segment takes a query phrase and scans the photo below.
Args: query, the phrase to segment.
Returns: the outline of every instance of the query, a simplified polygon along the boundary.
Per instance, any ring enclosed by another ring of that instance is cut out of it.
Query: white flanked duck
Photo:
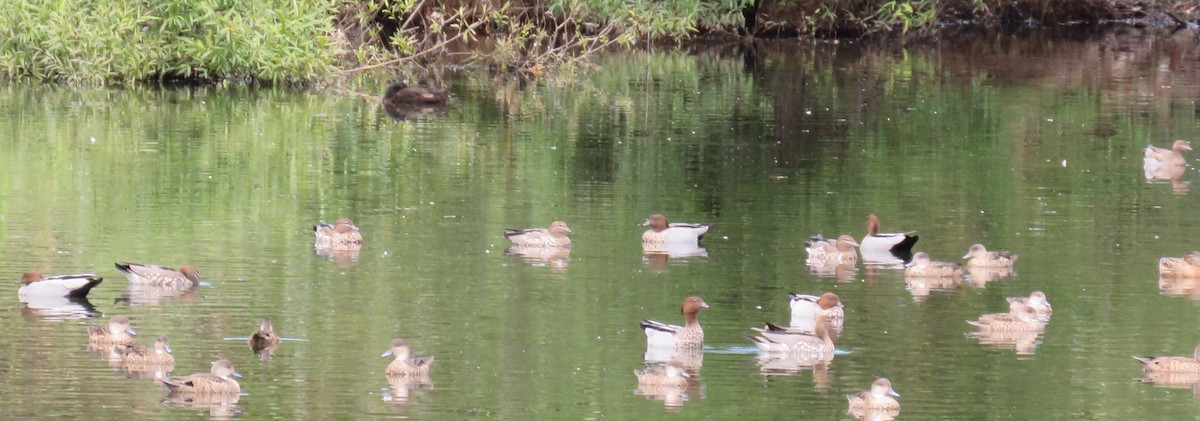
[[[640,325],[646,335],[648,348],[700,349],[703,345],[704,339],[704,332],[698,321],[698,314],[701,309],[709,308],[708,304],[700,297],[695,296],[684,299],[681,310],[685,320],[684,327],[651,320],[643,320]]]
[[[133,284],[142,284],[167,288],[189,288],[197,286],[201,281],[199,272],[195,267],[188,265],[181,266],[177,269],[163,266],[121,262],[116,262],[115,267]]]
[[[662,214],[653,214],[644,223],[649,229],[643,233],[642,240],[644,252],[668,252],[683,249],[695,249],[699,247],[699,242],[709,229],[708,225],[684,223],[670,223]]]
[[[1183,156],[1183,152],[1192,150],[1190,142],[1185,140],[1175,140],[1172,145],[1171,149],[1159,148],[1149,144],[1144,150],[1144,159],[1143,166],[1144,172],[1150,174],[1166,167],[1181,167],[1186,165],[1186,161]]]
[[[834,329],[841,329],[844,322],[844,308],[839,296],[832,292],[826,292],[819,296],[789,293],[791,315],[790,327],[804,329],[810,332],[815,331],[815,322],[818,316],[823,316]]]
[[[830,332],[830,328],[824,316],[819,315],[816,320],[814,333],[799,329],[781,327],[768,323],[765,328],[751,328],[759,334],[755,336],[746,335],[760,350],[773,353],[786,353],[806,357],[804,358],[820,361],[829,361],[833,359],[835,348]]]
[[[870,258],[871,255],[883,255],[888,254],[902,258],[910,253],[913,246],[919,239],[915,231],[896,233],[881,233],[879,219],[872,213],[867,220],[867,233],[858,244],[865,260],[879,260]]]
[[[23,274],[18,283],[22,285],[18,291],[18,298],[25,302],[31,297],[86,297],[90,290],[101,283],[103,278],[91,273],[45,277],[40,272],[32,271]]]
[[[504,236],[513,243],[514,246],[527,247],[566,248],[571,247],[571,239],[565,234],[573,232],[564,221],[553,221],[548,228],[514,229],[505,229]]]

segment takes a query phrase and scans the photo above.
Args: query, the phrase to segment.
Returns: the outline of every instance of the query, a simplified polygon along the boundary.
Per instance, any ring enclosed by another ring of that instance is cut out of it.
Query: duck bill
[[[970,258],[971,254],[971,253],[969,250],[967,253],[963,255],[962,259],[966,259]]]
[[[164,345],[164,351],[167,353],[171,353],[173,352],[169,345]]]
[[[234,371],[230,374],[234,377],[241,378],[244,376],[238,372],[237,371]]]
[[[394,354],[392,350],[389,350],[381,354],[381,358],[386,357],[393,356]]]
[[[900,397],[901,395],[893,389],[889,389],[888,394],[888,395],[896,397]]]
[[[133,335],[137,335],[136,331],[132,328],[130,327],[125,330],[128,334]]]

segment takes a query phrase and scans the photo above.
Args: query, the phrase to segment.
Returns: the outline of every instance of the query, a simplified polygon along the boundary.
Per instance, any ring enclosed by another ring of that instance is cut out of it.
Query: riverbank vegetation
[[[479,2],[459,0],[264,0],[256,3],[219,0],[28,0],[0,9],[0,76],[90,84],[162,80],[288,83],[320,81],[374,69],[435,63],[473,63],[535,76],[554,68],[572,67],[598,51],[616,46],[633,47],[712,36],[772,38],[894,36],[898,38],[929,34],[948,21],[1024,25],[1117,21],[1185,25],[1192,21],[1190,12],[1132,0],[1103,1],[1093,0],[1008,2],[997,0],[675,0],[528,0]]]

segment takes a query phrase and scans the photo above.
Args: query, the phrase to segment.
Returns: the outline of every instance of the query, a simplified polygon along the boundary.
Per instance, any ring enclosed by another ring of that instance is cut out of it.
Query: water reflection
[[[952,291],[958,289],[963,283],[963,279],[958,276],[906,276],[905,279],[906,288],[911,294],[914,301],[919,303],[926,301],[933,291]]]
[[[385,104],[384,107],[385,112],[391,119],[399,121],[429,117],[446,117],[449,111],[445,105],[413,104]]]
[[[1009,278],[1014,277],[1015,273],[1012,268],[1004,267],[997,268],[979,267],[968,267],[967,270],[971,285],[980,288],[985,287],[987,283],[1003,280]]]
[[[132,306],[154,306],[161,305],[176,300],[180,302],[186,303],[195,301],[198,297],[199,285],[183,287],[157,286],[149,284],[135,284],[131,283],[124,293],[113,302],[116,303],[123,303]]]
[[[420,376],[386,375],[389,386],[389,392],[384,396],[384,400],[388,402],[396,409],[401,409],[408,405],[410,395],[412,390],[428,390],[434,388],[434,384],[428,375]]]
[[[671,261],[684,264],[692,262],[700,262],[705,261],[708,256],[708,251],[702,247],[690,247],[683,246],[679,247],[674,247],[669,250],[659,252],[643,253],[643,262],[649,268],[655,270],[661,270],[666,268]]]
[[[1186,277],[1158,277],[1158,283],[1160,294],[1182,296],[1192,300],[1200,300],[1200,278]]]
[[[544,266],[555,272],[562,272],[566,270],[570,262],[571,249],[562,247],[527,247],[514,245],[505,250],[505,255],[518,257],[527,263],[536,266]]]
[[[689,398],[689,394],[698,394],[700,389],[699,382],[693,382],[689,380],[688,385],[650,385],[640,384],[634,389],[633,393],[639,396],[643,396],[647,399],[653,400],[662,401],[665,409],[669,412],[674,412],[679,410]]]
[[[1149,383],[1159,387],[1178,389],[1192,389],[1194,399],[1200,399],[1200,373],[1178,372],[1152,371],[1145,371],[1139,380],[1145,383]]]
[[[166,398],[164,402],[174,407],[184,409],[192,410],[207,411],[210,419],[215,420],[231,420],[238,414],[242,412],[242,408],[236,405],[240,399],[240,395],[223,396],[201,395],[186,396],[172,395]]]
[[[100,315],[86,297],[52,297],[27,297],[23,304],[22,313],[25,317],[47,320],[86,319]]]
[[[1167,181],[1171,184],[1173,192],[1178,195],[1186,195],[1190,190],[1190,181],[1183,181],[1183,176],[1186,172],[1187,167],[1183,166],[1167,166],[1154,169],[1147,169],[1143,171],[1143,177],[1150,183],[1157,181]]]
[[[761,374],[766,376],[775,375],[794,375],[806,371],[812,371],[813,384],[816,389],[821,390],[828,389],[830,385],[829,372],[830,361],[824,358],[813,358],[809,356],[785,353],[760,352],[755,358],[755,363],[759,366]]]
[[[343,269],[348,269],[353,267],[358,263],[360,250],[336,250],[329,248],[319,248],[315,248],[315,253],[319,256],[334,263],[336,267]]]

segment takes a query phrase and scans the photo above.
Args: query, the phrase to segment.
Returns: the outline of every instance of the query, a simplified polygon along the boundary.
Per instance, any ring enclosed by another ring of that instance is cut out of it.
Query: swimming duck
[[[679,248],[695,248],[699,246],[699,242],[709,229],[709,225],[682,223],[669,223],[662,214],[653,214],[642,224],[651,228],[643,233],[642,242],[644,251],[658,252],[663,251],[668,251]]]
[[[260,328],[249,336],[248,341],[250,348],[256,353],[264,349],[278,346],[281,341],[280,337],[274,332],[270,319],[266,317],[260,318]]]
[[[395,358],[386,368],[385,373],[390,376],[421,377],[428,376],[429,370],[434,361],[434,357],[412,356],[410,344],[404,339],[396,338],[391,341],[390,348],[380,356],[383,357],[394,356]]]
[[[91,273],[45,277],[40,272],[31,271],[23,274],[19,282],[22,286],[18,289],[18,297],[24,301],[31,297],[86,297],[90,290],[101,283],[103,279]]]
[[[173,288],[190,288],[200,284],[200,275],[195,267],[187,265],[182,266],[177,270],[170,267],[132,263],[116,262],[115,267],[133,284],[146,284],[154,286]]]
[[[1134,356],[1133,358],[1139,361],[1143,366],[1143,370],[1148,371],[1181,372],[1200,373],[1200,345],[1194,349],[1193,357],[1140,357]]]
[[[878,378],[872,385],[870,391],[861,391],[847,396],[850,408],[865,409],[899,409],[900,405],[894,397],[901,396],[893,389],[889,380],[885,378]]]
[[[679,361],[671,360],[663,367],[650,367],[643,370],[634,370],[634,373],[638,380],[639,385],[660,386],[672,386],[685,387],[689,384],[687,379],[690,375]]]
[[[394,82],[387,87],[381,101],[384,106],[400,106],[416,104],[444,104],[447,100],[449,96],[449,90],[433,91],[417,86],[408,86],[402,82]]]
[[[131,345],[122,345],[117,348],[117,352],[120,356],[123,363],[127,366],[136,367],[162,365],[174,365],[175,359],[171,354],[171,350],[168,339],[164,334],[157,337],[153,346]]]
[[[693,296],[685,299],[682,305],[681,311],[685,319],[685,326],[673,325],[651,320],[643,320],[640,325],[646,334],[648,347],[698,348],[702,347],[704,339],[704,332],[698,321],[697,316],[700,310],[710,308],[701,297]]]
[[[1143,167],[1145,172],[1153,172],[1163,167],[1180,166],[1186,165],[1186,161],[1182,154],[1185,151],[1191,151],[1192,149],[1189,141],[1181,140],[1175,140],[1171,149],[1159,148],[1149,144],[1144,150],[1144,165]]]
[[[917,252],[913,257],[911,262],[906,266],[905,273],[905,277],[962,277],[963,270],[959,265],[947,262],[937,261],[932,261],[929,255],[925,252]]]
[[[981,244],[973,244],[962,258],[967,260],[966,266],[969,268],[1002,268],[1011,267],[1019,256],[1006,251],[989,251]]]
[[[1026,307],[1034,309],[1039,317],[1048,318],[1052,313],[1052,308],[1045,294],[1041,291],[1034,291],[1027,297],[1008,297],[1007,299],[1010,308],[1010,312],[1015,313]]]
[[[315,248],[338,250],[352,251],[360,249],[363,242],[363,238],[357,226],[349,219],[342,218],[335,221],[335,224],[331,225],[321,222],[313,227],[316,238],[315,243]]]
[[[835,346],[829,332],[830,328],[828,323],[823,315],[818,315],[815,324],[815,332],[811,333],[801,329],[787,328],[767,323],[765,328],[751,328],[759,334],[756,336],[744,335],[752,341],[761,351],[776,353],[785,353],[809,356],[814,356],[821,361],[828,361],[833,359]]]
[[[531,247],[554,247],[565,248],[571,246],[571,239],[564,234],[572,232],[565,222],[561,221],[553,221],[548,228],[514,229],[505,229],[504,236],[513,243],[514,246]]]
[[[1161,258],[1159,264],[1159,273],[1160,277],[1178,277],[1185,278],[1200,277],[1200,251],[1192,251],[1185,254],[1182,258],[1166,257]]]
[[[132,328],[129,318],[121,316],[111,318],[106,326],[89,326],[88,331],[90,345],[98,346],[119,345],[131,344],[134,341],[132,336],[137,334]]]
[[[826,239],[819,234],[809,238],[805,243],[805,247],[807,254],[807,258],[806,263],[811,264],[825,262],[848,263],[856,263],[858,256],[855,247],[860,246],[851,235],[841,235],[835,239]]]
[[[839,296],[832,292],[826,292],[819,296],[789,293],[791,316],[790,326],[793,327],[806,329],[810,332],[814,330],[814,323],[819,314],[824,317],[833,328],[840,329],[844,322],[844,308]]]
[[[1027,332],[1039,331],[1045,328],[1046,322],[1044,318],[1038,315],[1036,310],[1032,307],[1025,306],[1008,313],[1003,313],[983,314],[977,320],[971,321],[967,321],[967,323],[980,328],[981,330],[988,331]]]
[[[231,377],[243,377],[235,370],[231,361],[223,359],[213,362],[209,373],[198,373],[186,376],[159,379],[172,393],[204,395],[212,394],[219,395],[240,395],[240,385]]]
[[[880,224],[878,219],[874,214],[868,215],[867,226],[867,233],[859,244],[860,251],[864,254],[864,259],[870,253],[890,253],[897,256],[905,255],[911,253],[911,249],[919,238],[914,231],[899,233],[880,233]]]

